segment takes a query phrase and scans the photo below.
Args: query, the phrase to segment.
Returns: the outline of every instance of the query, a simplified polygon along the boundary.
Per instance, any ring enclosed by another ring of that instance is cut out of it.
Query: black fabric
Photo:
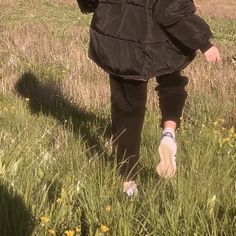
[[[81,12],[85,14],[94,12],[94,11],[96,8],[98,4],[98,0],[77,0],[77,2],[81,11]]]
[[[158,23],[164,27],[166,31],[168,31],[171,35],[177,39],[184,45],[189,48],[193,50],[197,50],[209,40],[213,36],[208,25],[207,25],[205,21],[195,14],[196,9],[194,4],[192,0],[158,0],[155,6],[154,11],[154,17]]]
[[[140,146],[141,134],[144,118],[146,101],[147,91],[147,82],[143,82],[131,80],[124,80],[123,78],[111,75],[110,76],[111,100],[112,130],[113,138],[113,146],[115,150],[118,164],[119,171],[124,178],[135,179],[138,171],[139,152]]]
[[[150,78],[156,76],[160,76],[184,69],[195,57],[195,53],[192,51],[188,54],[186,49],[180,50],[174,42],[170,40],[160,43],[145,44],[141,45],[130,41],[117,39],[97,32],[91,29],[91,38],[89,51],[89,55],[92,60],[96,62],[96,64],[110,74],[121,76],[127,79],[141,80],[146,81]]]
[[[195,13],[196,9],[194,4],[192,0],[157,0],[154,9],[154,18],[161,24],[167,27],[172,26],[179,22],[182,19],[187,16],[192,15]]]
[[[202,53],[204,53],[214,45],[208,41],[209,42],[207,42],[202,45],[201,45],[199,49],[200,49]]]
[[[99,3],[94,12],[91,24],[90,36],[89,57],[108,73],[120,76],[126,79],[131,79],[147,81],[151,77],[169,74],[184,68],[194,59],[196,50],[201,46],[206,43],[211,36],[210,30],[208,26],[202,19],[195,15],[195,6],[191,0],[130,0],[99,0]]]
[[[145,113],[145,109],[147,94],[147,82],[132,80],[128,80],[118,76],[110,75],[111,102],[113,145],[118,163],[118,166],[121,176],[130,180],[135,179],[139,170],[139,156],[141,136]],[[161,126],[163,127],[164,121],[169,120],[175,121],[179,128],[183,108],[187,95],[185,88],[188,82],[187,77],[181,76],[179,72],[162,76],[157,79],[158,85],[155,89],[158,91],[160,108],[162,116]]]
[[[183,76],[179,73],[181,72],[177,72],[172,74],[163,76],[157,78],[157,82],[160,84],[156,87],[156,91],[158,92],[159,100],[159,106],[162,114],[161,127],[164,128],[163,126],[164,122],[169,120],[177,122],[176,123],[178,129],[180,126],[183,109],[187,96],[187,92],[184,87],[188,84],[188,78],[185,76]]]

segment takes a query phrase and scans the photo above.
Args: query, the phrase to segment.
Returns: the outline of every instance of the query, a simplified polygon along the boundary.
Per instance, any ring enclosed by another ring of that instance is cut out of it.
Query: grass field
[[[190,79],[188,87],[189,96],[185,109],[182,126],[177,133],[178,150],[176,178],[168,182],[158,178],[154,171],[159,158],[157,149],[160,138],[158,100],[154,90],[155,85],[154,80],[149,82],[147,110],[141,149],[141,161],[143,166],[138,179],[139,195],[131,200],[122,194],[121,181],[110,161],[110,120],[109,89],[107,75],[89,60],[87,56],[90,15],[81,15],[75,1],[69,0],[17,0],[0,0],[0,194],[0,236],[42,236],[46,235],[69,236],[99,236],[103,235],[122,236],[165,236],[236,235],[236,67],[236,30],[235,1],[210,0],[205,3],[201,0],[196,1],[199,12],[211,26],[215,36],[213,40],[220,48],[222,55],[222,62],[217,65],[207,65],[199,53],[196,59],[184,72]]]

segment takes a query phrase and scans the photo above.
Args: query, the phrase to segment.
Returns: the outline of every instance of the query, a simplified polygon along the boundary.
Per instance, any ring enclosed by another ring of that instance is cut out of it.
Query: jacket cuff
[[[214,45],[210,42],[208,41],[205,43],[200,47],[199,46],[200,51],[204,54],[207,50],[213,46]]]

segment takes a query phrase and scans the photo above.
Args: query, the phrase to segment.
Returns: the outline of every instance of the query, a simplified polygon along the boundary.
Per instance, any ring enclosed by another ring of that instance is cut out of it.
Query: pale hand
[[[220,53],[217,47],[213,46],[207,50],[204,54],[205,60],[209,63],[215,63],[220,61],[221,60]]]

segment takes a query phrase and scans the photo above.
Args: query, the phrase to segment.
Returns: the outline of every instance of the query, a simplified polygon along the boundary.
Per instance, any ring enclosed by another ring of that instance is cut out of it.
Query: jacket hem
[[[120,77],[121,77],[124,79],[130,80],[143,81],[145,82],[152,78],[174,73],[178,71],[180,71],[186,68],[194,59],[196,55],[197,54],[195,54],[188,59],[184,64],[176,68],[170,68],[157,71],[155,73],[151,73],[146,75],[136,75],[122,74],[116,73],[106,68],[99,63],[94,57],[89,54],[88,57],[98,66],[107,73],[110,74]]]

